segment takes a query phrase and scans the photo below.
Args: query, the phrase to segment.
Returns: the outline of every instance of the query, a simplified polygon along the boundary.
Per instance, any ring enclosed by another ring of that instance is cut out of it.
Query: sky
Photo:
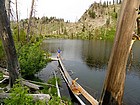
[[[36,11],[35,16],[38,17],[46,16],[49,17],[53,16],[57,18],[62,18],[66,21],[68,20],[72,22],[73,22],[77,21],[90,6],[90,5],[96,1],[96,2],[100,2],[100,0],[35,0],[35,9]],[[29,17],[30,10],[31,8],[31,4],[32,0],[16,0],[18,1],[19,17],[20,19],[24,19]],[[12,2],[13,2],[11,6],[12,6],[13,15],[15,16],[15,11],[14,13],[15,9],[15,0],[12,0]]]

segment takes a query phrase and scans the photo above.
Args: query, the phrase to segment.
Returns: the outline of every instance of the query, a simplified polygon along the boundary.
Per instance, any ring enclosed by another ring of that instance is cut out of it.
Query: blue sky
[[[34,0],[36,1],[35,4],[35,8],[37,12],[35,14],[36,17],[49,16],[47,17],[54,16],[58,18],[63,18],[66,20],[64,21],[69,20],[73,22],[77,21],[82,15],[86,10],[87,9],[88,9],[91,4],[95,2],[93,1],[100,2],[100,0]],[[20,19],[29,17],[30,7],[31,9],[31,4],[32,0],[18,0],[18,6],[20,17]],[[15,7],[13,3],[12,5],[13,11],[15,11]],[[14,4],[15,1],[16,0],[12,0]],[[14,12],[13,14],[15,14]]]

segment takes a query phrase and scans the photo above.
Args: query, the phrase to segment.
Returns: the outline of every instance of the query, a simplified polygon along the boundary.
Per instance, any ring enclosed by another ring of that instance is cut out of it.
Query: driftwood
[[[61,96],[58,84],[56,77],[56,74],[54,70],[54,74],[56,83],[57,93],[59,98],[60,97],[61,99]]]
[[[29,82],[41,85],[44,85],[52,87],[57,87],[55,85],[46,83],[39,82],[28,80],[27,81]]]
[[[42,86],[31,83],[27,81],[23,80],[22,83],[24,85],[28,87],[36,90],[40,90],[44,89]],[[8,80],[9,80],[9,76],[4,75],[5,78],[4,79],[0,81],[0,83],[2,83]]]
[[[26,95],[33,96],[33,98],[35,101],[38,100],[46,100],[47,103],[50,99],[52,97],[48,94],[28,94]],[[9,98],[11,93],[0,93],[0,99],[2,99]]]
[[[0,72],[4,71],[6,69],[1,67],[0,68]]]
[[[28,87],[36,90],[41,90],[45,88],[42,86],[31,83],[26,80],[24,80],[23,79],[22,84]],[[2,83],[8,80],[9,80],[9,76],[5,75],[3,75],[4,79],[0,81],[0,83]]]
[[[27,86],[28,87],[36,90],[40,90],[44,89],[42,86],[31,83],[27,81],[22,81],[23,85]]]
[[[5,75],[2,76],[5,78],[9,78],[9,76]]]
[[[3,68],[0,67],[0,72],[1,72],[5,75],[9,75],[9,71],[8,73],[7,69]]]
[[[0,81],[0,84],[4,82],[9,80],[9,78],[4,78],[4,79]]]

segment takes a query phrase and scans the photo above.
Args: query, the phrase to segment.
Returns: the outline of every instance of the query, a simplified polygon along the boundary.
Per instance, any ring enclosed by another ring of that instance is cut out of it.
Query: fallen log
[[[0,84],[6,82],[10,81],[9,80],[9,78],[4,78],[4,79],[0,81]]]
[[[40,90],[44,89],[44,87],[39,85],[34,84],[27,81],[22,81],[22,84],[28,87],[36,90]]]
[[[3,68],[0,67],[0,72],[1,72],[6,75],[9,75],[9,71],[8,73],[7,69]]]
[[[9,76],[7,75],[3,75],[4,78],[9,78]]]
[[[54,70],[54,73],[56,84],[57,91],[58,97],[62,98],[61,97],[61,96],[58,84],[55,71]]]
[[[26,81],[37,84],[42,85],[50,86],[53,87],[57,87],[55,85],[46,83],[34,81],[28,80],[26,80]]]
[[[1,67],[0,68],[0,72],[4,71],[6,69]]]
[[[28,87],[36,90],[41,90],[45,88],[42,86],[31,83],[26,80],[24,80],[23,79],[22,84]],[[8,80],[9,80],[9,76],[4,75],[5,78],[4,79],[0,81],[0,84]]]
[[[28,94],[26,95],[32,96],[34,101],[39,100],[45,100],[47,103],[51,98],[52,97],[48,94]],[[10,94],[12,93],[0,93],[0,99],[3,99],[1,100],[8,98],[10,98]]]

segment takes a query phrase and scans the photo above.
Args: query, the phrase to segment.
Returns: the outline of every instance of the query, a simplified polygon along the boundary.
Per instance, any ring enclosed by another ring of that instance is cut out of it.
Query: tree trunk
[[[113,0],[113,6],[115,3],[115,1]]]
[[[30,39],[29,38],[30,28],[31,24],[31,20],[33,12],[34,6],[34,1],[36,0],[32,0],[31,11],[30,12],[30,16],[28,22],[27,33],[26,38],[27,36],[27,41],[28,43]]]
[[[11,11],[10,6],[10,0],[5,0],[5,5],[6,9],[9,22],[10,22],[10,15]]]
[[[120,0],[119,4],[123,3],[122,2],[122,0]]]
[[[139,2],[139,0],[135,0],[135,2],[132,0],[123,0],[123,2],[121,8],[121,12],[119,17],[119,21],[118,21],[116,34],[114,42],[114,44],[109,62],[108,67],[107,74],[103,90],[100,101],[100,105],[121,105],[122,103],[123,96],[124,92],[124,86],[126,74],[126,66],[129,54],[132,38],[133,35],[132,34],[135,26],[136,20],[137,15],[136,8],[138,8]]]
[[[20,41],[19,34],[20,34],[19,25],[19,20],[18,11],[17,0],[15,0],[16,8],[16,12],[17,24],[17,37],[18,41]]]
[[[7,66],[8,64],[7,68],[9,72],[10,79],[9,84],[10,82],[10,87],[12,87],[15,82],[15,81],[18,77],[19,73],[19,66],[17,56],[15,47],[13,39],[12,34],[10,27],[10,22],[9,24],[8,18],[6,13],[5,4],[4,6],[5,2],[4,1],[6,0],[0,0],[0,36],[2,40],[4,51],[5,49],[5,53],[7,58]]]
[[[137,33],[140,37],[140,15],[137,19]]]

